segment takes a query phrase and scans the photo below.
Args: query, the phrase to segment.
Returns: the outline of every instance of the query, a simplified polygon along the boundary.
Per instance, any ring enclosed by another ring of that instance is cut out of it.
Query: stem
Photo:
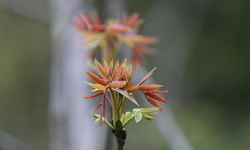
[[[116,122],[120,119],[119,118],[117,112],[117,107],[116,109],[117,105],[117,100],[116,102],[117,97],[116,93],[112,90],[110,88],[112,99],[112,113],[113,121]]]
[[[124,106],[125,101],[125,97],[118,93],[110,89],[112,97],[112,108],[113,120],[113,124],[115,128],[115,129],[112,130],[112,133],[115,135],[117,143],[117,150],[123,150],[124,145],[125,143],[126,135],[126,131],[123,127],[122,123],[121,123],[120,119],[122,115],[122,111]]]
[[[117,61],[118,57],[118,51],[116,43],[115,45],[115,41],[114,37],[108,36],[106,36],[107,42],[106,40],[107,44],[107,46],[106,46],[104,50],[103,48],[103,53],[102,55],[104,59],[105,57],[105,59],[109,64],[112,60],[115,63]]]
[[[116,124],[115,123],[121,118],[124,105],[125,97],[120,94],[116,92],[111,89],[110,88],[112,99],[112,111],[113,123],[114,121],[113,125],[116,126]]]
[[[117,143],[117,150],[123,150],[123,149],[125,142],[127,134],[125,129],[123,127],[121,122],[120,121],[119,119],[116,123],[116,129],[111,131],[113,132],[112,133],[115,135]]]

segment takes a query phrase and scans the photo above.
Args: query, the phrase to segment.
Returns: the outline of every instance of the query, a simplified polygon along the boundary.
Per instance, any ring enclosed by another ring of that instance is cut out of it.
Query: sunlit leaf
[[[122,122],[123,126],[125,126],[132,120],[135,115],[134,113],[130,112],[126,112],[124,116],[124,121]]]
[[[100,121],[100,117],[98,118],[96,118],[95,123],[96,124]]]
[[[136,123],[140,122],[142,118],[142,113],[141,112],[137,112],[135,115],[135,119]]]
[[[87,84],[93,88],[95,88],[91,91],[96,91],[105,90],[106,87],[102,85],[98,84],[88,83],[90,82],[84,82]]]
[[[125,115],[123,113],[120,119],[121,123],[124,124],[125,122]]]
[[[145,119],[152,120],[153,118],[153,117],[147,114],[143,114],[143,116]]]
[[[154,112],[159,111],[159,109],[155,107],[150,107],[152,108],[142,108],[141,107],[140,112],[145,113],[150,113]]]
[[[93,114],[93,117],[96,118],[100,118],[100,115],[98,114]]]
[[[108,122],[103,116],[102,118],[102,122],[103,120],[105,124],[112,129],[115,129],[115,127]],[[95,119],[95,124],[97,124],[101,119],[99,114],[93,114],[93,116]]]
[[[135,116],[139,113],[141,113],[144,118],[150,120],[154,119],[153,118],[152,114],[153,115],[156,114],[159,110],[159,109],[155,107],[150,107],[152,108],[136,108],[132,110],[134,111],[132,111],[135,115]]]

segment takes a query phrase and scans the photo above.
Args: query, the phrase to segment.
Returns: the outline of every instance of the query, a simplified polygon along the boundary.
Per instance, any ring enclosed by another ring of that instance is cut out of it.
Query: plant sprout
[[[153,51],[148,46],[156,42],[156,38],[143,36],[138,34],[138,28],[142,22],[137,13],[132,14],[130,17],[119,20],[109,20],[102,24],[96,12],[91,17],[86,13],[84,13],[78,17],[75,22],[76,29],[83,35],[85,39],[83,43],[88,49],[90,61],[93,61],[92,70],[85,71],[90,81],[84,83],[92,88],[93,94],[83,97],[86,99],[93,99],[98,98],[99,102],[93,112],[93,114],[96,123],[105,124],[110,128],[111,128],[113,133],[116,137],[118,145],[118,150],[122,150],[125,143],[126,135],[125,126],[131,122],[134,119],[136,123],[140,122],[144,118],[148,120],[152,120],[157,112],[162,111],[160,103],[166,103],[169,101],[161,95],[168,91],[161,89],[163,85],[157,84],[147,84],[146,82],[157,68],[153,68],[146,76],[136,83],[132,82],[133,76],[137,66],[143,64],[142,54],[147,54]],[[118,55],[121,45],[127,46],[132,52],[131,57],[121,63],[118,61]],[[151,108],[144,108],[134,97],[135,92],[144,94],[145,98],[152,106]],[[126,103],[134,103],[134,108],[130,111],[125,111]],[[111,106],[112,112],[111,118],[107,118],[107,105]],[[98,52],[101,52],[101,61],[96,60]]]

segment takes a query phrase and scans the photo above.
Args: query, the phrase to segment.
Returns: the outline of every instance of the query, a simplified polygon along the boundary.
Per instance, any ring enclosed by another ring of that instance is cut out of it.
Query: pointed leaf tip
[[[94,81],[102,85],[106,85],[106,82],[102,79],[93,73],[89,71],[86,71],[87,76]]]
[[[140,90],[145,91],[150,91],[161,88],[163,85],[155,84],[147,84],[145,85],[141,85],[137,88]]]
[[[156,100],[164,103],[168,103],[168,100],[156,94],[152,93],[147,93],[148,96]]]
[[[153,73],[157,68],[155,67],[141,80],[137,85],[138,86],[139,86],[145,82]]]
[[[94,98],[99,96],[103,94],[103,92],[99,92],[97,93],[96,93],[92,95],[88,96],[84,96],[83,98],[88,99]]]
[[[92,91],[106,90],[104,89],[107,87],[103,86],[104,85],[90,83],[85,81],[85,83],[92,87],[93,88],[95,89],[93,90]]]

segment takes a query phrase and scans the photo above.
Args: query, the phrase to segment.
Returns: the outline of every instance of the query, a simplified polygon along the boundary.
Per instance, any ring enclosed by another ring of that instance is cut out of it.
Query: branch
[[[50,81],[51,85],[51,91],[49,104],[50,132],[50,150],[84,150],[82,149],[90,150],[100,149],[103,143],[96,144],[96,141],[102,140],[103,131],[93,124],[93,119],[91,115],[86,115],[92,111],[92,104],[82,100],[83,95],[88,95],[87,88],[82,81],[88,80],[83,75],[83,70],[88,68],[85,56],[85,49],[80,49],[79,47],[82,39],[73,26],[73,21],[77,15],[81,13],[84,5],[82,0],[50,0],[51,20],[50,19],[51,25],[52,47],[52,54],[51,79]]]
[[[117,150],[123,150],[123,149],[127,135],[126,131],[123,127],[121,122],[120,121],[119,119],[116,124],[116,129],[111,131],[113,132],[112,133],[115,135],[117,143]]]

